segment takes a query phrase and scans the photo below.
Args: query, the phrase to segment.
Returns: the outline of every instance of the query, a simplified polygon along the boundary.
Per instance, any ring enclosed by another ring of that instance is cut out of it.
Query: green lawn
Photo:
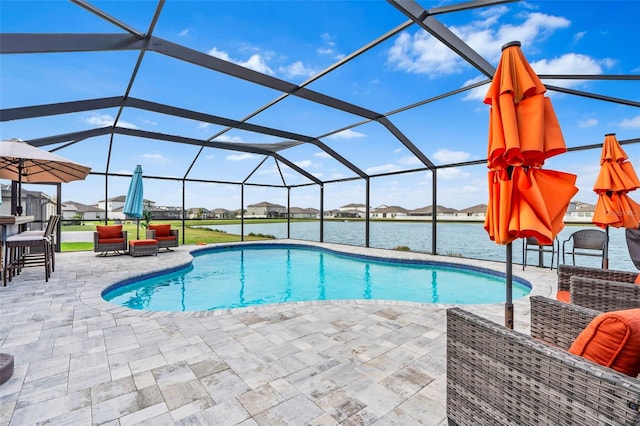
[[[188,225],[215,225],[238,224],[239,220],[213,220],[209,221],[186,221],[185,244],[192,245],[199,243],[213,243],[236,242],[242,241],[240,235],[226,233],[214,229],[191,227]],[[93,250],[93,242],[66,242],[61,244],[61,251],[65,252],[72,251],[89,251]],[[79,225],[62,226],[62,232],[71,231],[95,231],[96,222],[91,224]],[[123,229],[127,231],[129,240],[136,239],[136,224],[127,222],[123,224]],[[274,236],[262,235],[249,235],[245,237],[245,241],[251,241],[268,239],[272,239]],[[164,221],[161,223],[171,223],[172,227],[180,230],[179,242],[182,244],[182,230],[180,221]],[[266,220],[258,222],[252,220],[251,223],[272,223],[281,222],[284,220]],[[141,225],[139,231],[141,240],[145,238],[145,230]]]

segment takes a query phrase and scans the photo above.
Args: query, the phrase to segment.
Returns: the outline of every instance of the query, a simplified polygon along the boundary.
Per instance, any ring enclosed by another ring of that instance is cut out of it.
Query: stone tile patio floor
[[[116,256],[98,257],[92,252],[57,253],[56,270],[45,284],[42,268],[28,268],[5,287],[0,287],[0,351],[16,357],[13,377],[0,386],[0,425],[58,424],[79,425],[189,424],[214,425],[437,425],[446,424],[446,309],[449,305],[370,301],[306,302],[238,309],[185,313],[140,312],[118,307],[101,299],[100,291],[110,284],[131,277],[188,263],[196,246],[182,246],[173,251],[147,257]],[[514,273],[534,283],[532,294],[550,295],[555,293],[556,271],[514,265]],[[424,254],[315,243],[351,252],[381,254],[403,258],[435,258]],[[504,304],[467,306],[467,309],[503,324]],[[515,301],[516,329],[528,333],[529,298]],[[504,271],[505,264],[437,256],[437,260],[482,266]]]

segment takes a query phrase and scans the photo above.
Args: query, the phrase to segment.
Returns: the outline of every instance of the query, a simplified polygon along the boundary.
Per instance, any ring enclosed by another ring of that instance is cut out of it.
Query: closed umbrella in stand
[[[606,229],[607,237],[609,225],[618,228],[637,229],[640,223],[640,206],[628,196],[628,192],[640,188],[640,182],[626,153],[621,147],[614,134],[607,134],[604,141],[600,161],[601,168],[593,189],[598,194],[598,198],[592,222],[598,226]],[[608,269],[608,237],[605,248],[604,267]]]
[[[488,169],[489,199],[484,227],[493,241],[506,246],[506,286],[505,325],[513,329],[512,278],[512,241],[518,238],[534,237],[542,244],[553,244],[556,235],[564,226],[563,219],[571,199],[577,192],[575,175],[541,168],[547,158],[566,152],[566,147],[557,118],[550,101],[544,94],[546,89],[526,60],[520,49],[520,42],[512,42],[504,45],[501,59],[484,102],[491,105],[489,126]]]
[[[136,218],[137,230],[137,234],[136,238],[139,239],[139,220],[143,215],[143,192],[142,169],[140,165],[137,165],[133,173],[132,177],[125,201],[123,212],[126,215],[130,217]]]

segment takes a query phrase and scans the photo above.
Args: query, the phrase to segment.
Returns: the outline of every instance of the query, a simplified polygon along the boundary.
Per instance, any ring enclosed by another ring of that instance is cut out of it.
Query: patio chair
[[[574,232],[569,238],[562,243],[562,249],[563,263],[566,263],[565,258],[565,254],[571,254],[573,263],[575,266],[575,255],[601,257],[601,266],[604,267],[604,258],[608,237],[604,231],[593,229],[586,229]],[[565,248],[566,243],[571,241],[572,244],[570,249]]]
[[[611,425],[636,424],[640,421],[640,380],[567,352],[577,337],[600,312],[570,304],[563,303],[539,296],[531,296],[531,336],[510,329],[460,308],[447,309],[447,417],[451,425],[476,425],[607,424]]]
[[[560,245],[558,239],[554,239],[553,243],[549,245],[544,245],[540,244],[538,240],[534,237],[528,237],[523,240],[523,271],[527,265],[528,257],[528,252],[531,251],[539,253],[540,257],[540,266],[542,266],[543,261],[542,257],[546,253],[551,253],[551,262],[550,269],[553,269],[555,255],[559,249],[556,249],[556,245]]]
[[[41,230],[35,230],[25,231],[19,234],[22,235],[31,235],[44,236],[48,237],[48,241],[50,245],[49,253],[50,257],[51,271],[54,272],[55,270],[55,256],[56,234],[57,227],[61,217],[60,215],[51,215],[48,220],[45,229]]]
[[[634,283],[638,276],[637,272],[622,271],[569,265],[559,265],[558,270],[557,299],[601,311],[610,311],[635,307],[640,307],[640,286]]]
[[[146,237],[148,239],[154,239],[158,241],[158,249],[165,248],[169,251],[171,247],[178,247],[178,238],[179,232],[175,229],[171,229],[171,224],[157,224],[155,225],[151,224],[147,226]]]
[[[93,234],[94,246],[94,252],[100,253],[101,255],[105,256],[110,252],[120,255],[128,251],[127,242],[127,231],[122,230],[122,225],[107,225],[99,226],[101,225],[96,226],[96,230]]]

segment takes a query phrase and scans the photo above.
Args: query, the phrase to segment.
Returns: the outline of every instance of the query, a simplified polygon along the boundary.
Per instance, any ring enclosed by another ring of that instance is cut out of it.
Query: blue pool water
[[[298,301],[360,299],[392,300],[433,303],[475,304],[505,302],[505,279],[503,274],[485,269],[437,262],[404,261],[345,254],[317,247],[281,244],[256,244],[205,249],[194,253],[193,263],[188,267],[170,273],[119,283],[105,290],[102,295],[104,299],[120,306],[134,309],[158,311],[199,311]],[[531,289],[526,281],[520,282],[514,276],[513,289],[513,300],[527,295]]]

